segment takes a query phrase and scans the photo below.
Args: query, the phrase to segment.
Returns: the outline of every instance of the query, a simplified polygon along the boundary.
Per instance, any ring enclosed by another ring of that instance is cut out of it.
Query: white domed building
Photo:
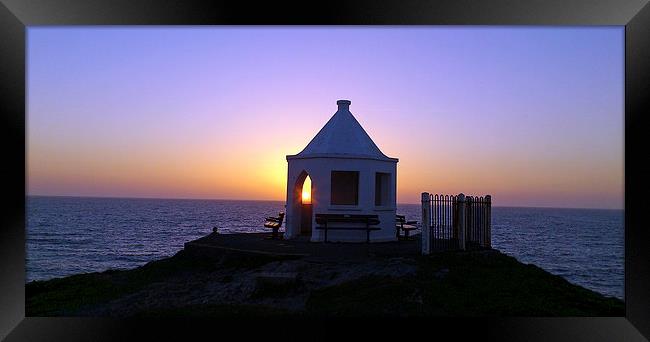
[[[349,109],[351,102],[347,100],[339,100],[337,111],[302,151],[295,155],[287,155],[288,169],[285,235],[287,239],[306,236],[312,241],[324,241],[324,231],[316,228],[315,214],[378,215],[380,223],[375,226],[381,229],[369,232],[370,242],[395,241],[396,187],[397,158],[391,158],[383,154],[352,114]],[[347,230],[341,229],[328,231],[327,241],[354,242],[366,242],[367,232],[360,230]],[[303,204],[302,185],[308,176],[311,180],[311,199]]]

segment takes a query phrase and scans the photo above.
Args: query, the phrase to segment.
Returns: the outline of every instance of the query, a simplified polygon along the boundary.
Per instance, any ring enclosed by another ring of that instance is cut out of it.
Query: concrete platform
[[[396,242],[358,243],[326,242],[310,242],[306,236],[288,240],[277,240],[271,239],[271,233],[255,233],[221,234],[213,233],[196,240],[185,243],[185,250],[202,253],[213,254],[236,254],[259,255],[286,257],[307,258],[313,260],[342,260],[381,256],[394,257],[420,255],[421,249],[421,240],[419,234],[413,235],[410,240],[404,240]]]

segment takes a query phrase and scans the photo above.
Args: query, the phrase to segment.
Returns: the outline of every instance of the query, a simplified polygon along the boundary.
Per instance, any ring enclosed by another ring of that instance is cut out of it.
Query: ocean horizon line
[[[90,196],[80,195],[48,195],[26,194],[26,197],[42,197],[65,198],[78,198],[101,199],[122,199],[145,200],[177,200],[200,201],[231,201],[254,202],[285,202],[284,200],[270,199],[243,199],[221,198],[202,198],[180,197],[139,197],[135,196],[131,197],[125,196],[100,196],[94,195]],[[564,207],[542,206],[524,206],[502,205],[493,205],[492,208],[520,208],[543,209],[555,209],[578,210],[601,210],[622,211],[626,210],[623,208],[610,208],[588,207]],[[411,203],[405,202],[401,202],[396,205],[419,205],[419,202]]]

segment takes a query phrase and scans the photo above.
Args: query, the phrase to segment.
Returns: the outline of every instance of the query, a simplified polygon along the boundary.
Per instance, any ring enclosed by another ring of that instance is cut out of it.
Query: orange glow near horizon
[[[285,155],[298,153],[333,113],[320,114],[320,120],[305,121],[305,129],[269,143],[267,136],[244,133],[240,133],[239,140],[228,141],[219,134],[177,144],[161,139],[138,144],[135,138],[125,137],[100,151],[81,143],[82,139],[63,146],[47,144],[36,129],[31,128],[27,154],[28,195],[41,195],[177,198],[260,200],[286,200],[287,164]],[[532,151],[508,146],[479,155],[472,153],[472,146],[444,145],[429,154],[421,154],[428,145],[416,137],[409,140],[393,139],[390,129],[383,127],[380,120],[361,109],[355,114],[369,134],[386,155],[399,158],[397,177],[397,203],[418,203],[421,192],[456,194],[462,192],[466,194],[492,195],[495,205],[516,206],[602,207],[621,208],[623,196],[623,175],[622,156],[614,154],[582,154],[580,163],[572,162],[572,152],[562,148]],[[308,177],[302,186],[303,203],[311,203],[311,181]],[[292,124],[278,120],[267,125],[279,129]],[[124,153],[127,142],[130,148],[128,153]],[[247,121],[252,127],[256,123]]]

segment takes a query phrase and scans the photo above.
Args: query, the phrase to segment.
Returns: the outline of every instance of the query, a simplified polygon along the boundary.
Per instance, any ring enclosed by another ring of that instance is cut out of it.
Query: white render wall
[[[304,158],[288,156],[288,171],[285,234],[285,238],[293,238],[299,235],[300,229],[300,210],[302,182],[308,173],[312,183],[312,230],[311,241],[323,241],[324,231],[316,229],[315,214],[374,214],[379,215],[379,231],[370,231],[370,242],[395,241],[396,185],[397,160],[379,160],[371,158],[355,157],[310,157]],[[332,170],[341,171],[359,171],[358,205],[330,205],[331,175]],[[375,205],[375,172],[381,172],[390,174],[390,192],[388,205],[379,207]],[[366,232],[361,230],[344,231],[340,230],[329,230],[328,235],[328,241],[355,242],[366,242]]]

